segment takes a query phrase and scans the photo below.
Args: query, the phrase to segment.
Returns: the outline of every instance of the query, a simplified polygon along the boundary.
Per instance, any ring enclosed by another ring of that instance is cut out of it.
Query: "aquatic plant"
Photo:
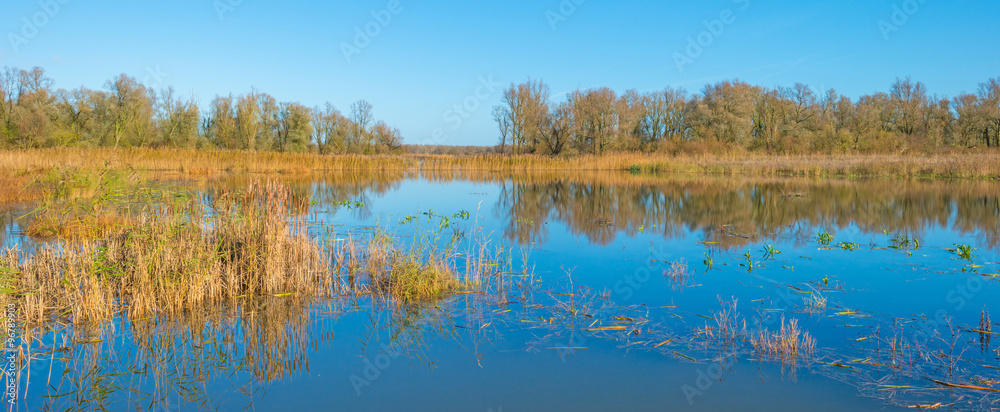
[[[172,203],[185,200],[189,195],[181,190],[173,190],[170,194],[154,189],[135,171],[123,169],[86,170],[71,168],[49,170],[32,183],[43,195],[32,211],[18,217],[29,236],[43,238],[58,238],[78,240],[104,236],[136,224],[132,208],[138,209],[156,203]]]
[[[988,312],[983,308],[981,312],[979,327],[977,331],[979,334],[981,349],[984,352],[990,348],[991,344],[992,335],[995,335],[992,331],[992,323]]]
[[[852,251],[856,250],[860,248],[860,245],[856,243],[850,242],[841,242],[841,243],[837,245],[843,250]]]
[[[746,321],[739,313],[737,309],[738,301],[735,297],[730,301],[723,301],[720,297],[719,302],[722,308],[713,314],[714,327],[710,327],[706,324],[705,328],[701,329],[699,333],[707,338],[710,344],[720,351],[729,352],[733,352],[741,346],[747,335]]]
[[[908,235],[901,233],[891,239],[891,244],[887,247],[894,249],[904,249],[912,247],[913,250],[919,249],[920,245],[919,240]]]
[[[359,209],[364,207],[365,203],[361,201],[353,200],[355,201],[348,200],[344,200],[346,201],[335,202],[334,205],[342,206],[348,209]]]
[[[827,304],[827,298],[818,292],[813,291],[815,292],[811,293],[809,298],[804,300],[806,312],[811,313],[821,313],[826,310]],[[824,284],[827,284],[827,279],[828,278],[824,277]]]
[[[754,270],[756,263],[753,259],[751,255],[751,252],[749,250],[743,255],[744,257],[744,263],[740,263],[740,266],[746,267],[748,271],[748,272],[752,272]]]
[[[825,246],[829,246],[834,240],[834,236],[825,230],[817,234],[817,240],[821,245]]]
[[[676,290],[683,288],[686,282],[693,276],[684,260],[671,261],[669,267],[663,271],[664,277],[670,280],[672,288]]]
[[[378,233],[370,243],[367,269],[371,277],[371,285],[372,293],[384,299],[395,298],[406,302],[416,300],[425,300],[458,290],[461,285],[443,258],[437,255],[432,255],[423,260],[419,257],[402,252],[394,247],[390,239],[384,233]]]
[[[977,250],[966,244],[954,244],[955,248],[951,249],[947,249],[951,252],[956,254],[960,258],[972,262],[972,252]]]
[[[763,247],[763,259],[768,260],[773,259],[775,255],[780,254],[782,251],[775,249],[773,245],[769,243],[765,243]]]
[[[795,364],[802,360],[810,359],[816,347],[816,341],[808,332],[804,332],[799,329],[797,319],[792,319],[786,323],[785,319],[782,315],[780,331],[771,332],[766,328],[762,328],[752,335],[750,340],[755,352],[762,358],[777,360],[784,364]]]
[[[706,268],[706,272],[714,268],[714,254],[710,252],[706,252],[705,255],[705,259],[703,260],[703,264],[705,264]]]

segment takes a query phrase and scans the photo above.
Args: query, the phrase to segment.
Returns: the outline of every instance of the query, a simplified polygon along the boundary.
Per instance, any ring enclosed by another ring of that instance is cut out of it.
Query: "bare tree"
[[[376,148],[376,153],[388,153],[398,150],[402,144],[402,136],[398,129],[392,128],[386,123],[383,121],[378,121],[372,128],[372,134],[377,143]]]
[[[647,147],[667,139],[678,139],[683,135],[685,118],[685,92],[680,89],[673,89],[669,87],[661,91],[649,93],[643,97],[644,117],[642,124],[642,143]]]
[[[897,131],[909,135],[917,133],[922,122],[923,112],[927,106],[928,100],[926,93],[926,86],[920,82],[913,82],[910,77],[903,79],[898,79],[892,86],[890,95],[891,101],[891,122]]]
[[[581,150],[600,155],[604,153],[607,148],[614,145],[614,140],[618,133],[619,118],[616,108],[617,99],[614,92],[608,87],[584,91],[577,90],[570,94],[570,99],[577,122],[576,133],[576,139],[577,145]]]
[[[520,84],[512,84],[503,92],[501,109],[497,112],[507,118],[506,122],[509,129],[509,137],[514,154],[534,152],[544,133],[547,133],[545,124],[548,114],[548,101],[550,93],[549,87],[543,81],[534,81],[530,80]],[[498,124],[502,123],[498,119]]]
[[[351,122],[338,111],[332,104],[328,102],[323,109],[319,108],[314,109],[314,140],[321,154],[337,153],[341,153],[345,152],[348,138],[353,129]]]
[[[354,124],[354,129],[348,142],[348,146],[349,150],[357,150],[359,151],[370,150],[372,144],[370,136],[370,128],[373,121],[372,106],[368,101],[360,100],[351,105],[351,113],[350,117]]]
[[[984,83],[980,84],[978,93],[982,108],[982,115],[985,119],[987,127],[983,135],[987,147],[1000,147],[1000,78],[993,78]]]
[[[512,115],[507,106],[495,106],[492,111],[492,115],[495,122],[497,123],[500,135],[499,139],[500,143],[500,153],[506,153],[506,147],[509,141],[512,127]]]
[[[543,140],[547,154],[557,155],[563,152],[569,145],[573,131],[574,119],[573,108],[568,101],[564,101],[556,106],[552,112],[547,122],[548,128],[548,132],[543,135]]]

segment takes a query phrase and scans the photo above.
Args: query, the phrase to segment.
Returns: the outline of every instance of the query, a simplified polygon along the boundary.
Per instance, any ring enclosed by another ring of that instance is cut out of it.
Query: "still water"
[[[18,380],[18,409],[427,410],[431,411],[902,410],[915,405],[936,405],[945,410],[983,410],[1000,406],[1000,340],[993,339],[1000,313],[1000,186],[986,181],[830,180],[595,173],[551,174],[388,173],[374,176],[333,176],[285,181],[313,200],[311,213],[316,239],[365,233],[378,225],[404,241],[415,231],[436,230],[479,235],[468,241],[511,250],[512,267],[521,274],[519,289],[502,299],[476,294],[453,296],[442,301],[407,305],[378,303],[359,297],[312,301],[268,296],[238,307],[204,308],[173,319],[123,319],[104,325],[55,328],[41,337]],[[748,342],[762,330],[778,331],[792,319],[817,342],[810,357],[766,357]],[[38,247],[18,234],[18,223],[7,217],[3,246]],[[726,321],[747,331],[732,342],[714,338],[721,330],[717,314],[726,311]],[[248,176],[231,176],[204,184],[204,194],[247,181]],[[942,383],[973,385],[981,389],[947,386]]]

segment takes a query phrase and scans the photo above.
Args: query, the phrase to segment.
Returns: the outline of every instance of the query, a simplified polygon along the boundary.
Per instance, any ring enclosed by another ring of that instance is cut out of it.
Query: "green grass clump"
[[[826,231],[821,231],[817,236],[817,240],[821,245],[825,246],[829,246],[833,241],[835,237]]]
[[[429,262],[422,262],[413,256],[397,255],[391,265],[390,269],[375,278],[375,289],[379,295],[392,297],[406,302],[428,300],[458,291],[462,286],[454,274],[445,263],[439,260],[433,260]]]
[[[972,252],[976,250],[969,245],[965,244],[955,244],[955,249],[949,249],[950,252],[954,253],[959,256],[959,258],[972,262]]]
[[[860,248],[860,246],[858,243],[850,242],[841,242],[838,246],[843,250],[852,251],[856,250]]]

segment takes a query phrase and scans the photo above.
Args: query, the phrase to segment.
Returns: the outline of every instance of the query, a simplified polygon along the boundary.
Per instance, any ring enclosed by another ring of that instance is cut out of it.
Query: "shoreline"
[[[325,155],[306,153],[180,149],[164,148],[157,149],[139,148],[114,149],[104,148],[48,148],[50,149],[0,150],[0,175],[9,179],[61,168],[99,169],[124,168],[150,172],[177,172],[192,179],[228,172],[299,175],[339,171],[364,171],[368,172],[392,170],[425,171],[457,170],[464,171],[516,172],[561,170],[568,171],[628,171],[634,173],[690,173],[720,175],[825,177],[836,178],[869,178],[874,177],[909,178],[1000,180],[1000,150],[982,151],[977,153],[957,152],[933,154],[893,155],[880,154],[864,155],[779,155],[752,153],[681,155],[638,153],[616,153],[599,156],[551,157],[532,155],[428,155],[424,154],[386,155]]]

